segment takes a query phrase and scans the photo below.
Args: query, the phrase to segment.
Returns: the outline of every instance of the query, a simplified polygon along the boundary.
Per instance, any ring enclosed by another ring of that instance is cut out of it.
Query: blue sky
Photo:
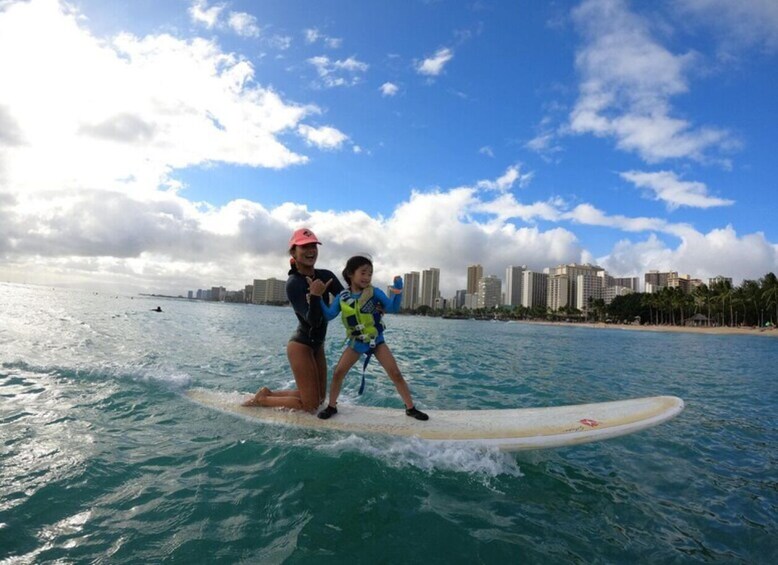
[[[467,264],[482,263],[487,273],[502,276],[506,266],[525,264],[534,269],[570,262],[595,262],[617,276],[640,276],[649,269],[672,270],[704,279],[721,274],[739,281],[778,271],[776,159],[777,106],[778,4],[754,0],[734,3],[723,0],[537,2],[453,1],[343,2],[79,1],[0,1],[0,278],[13,281],[175,292],[219,284],[236,289],[256,278],[285,276],[285,242],[293,228],[308,225],[325,241],[319,264],[338,271],[351,252],[373,253],[378,277],[439,266],[444,296],[463,286]]]

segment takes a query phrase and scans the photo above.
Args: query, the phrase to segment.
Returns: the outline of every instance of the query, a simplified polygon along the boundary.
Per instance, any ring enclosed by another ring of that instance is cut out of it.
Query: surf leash
[[[366,383],[365,377],[366,369],[371,358],[373,354],[373,350],[366,353],[365,358],[362,369],[362,374],[360,387],[357,395],[362,395],[364,391]]]

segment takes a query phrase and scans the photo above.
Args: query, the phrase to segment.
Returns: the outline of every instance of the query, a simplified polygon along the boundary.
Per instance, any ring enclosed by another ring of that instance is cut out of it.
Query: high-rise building
[[[522,274],[523,281],[522,284],[522,294],[521,305],[527,308],[540,307],[546,308],[547,304],[547,298],[548,274],[526,270]]]
[[[549,269],[550,278],[555,275],[566,275],[568,282],[568,295],[565,303],[561,307],[568,305],[574,308],[582,309],[586,306],[585,302],[580,304],[578,301],[579,293],[577,287],[579,275],[604,276],[604,269],[598,266],[589,264],[580,264],[570,263],[572,264],[560,265]],[[548,301],[550,307],[552,301],[549,296]],[[584,302],[588,299],[588,295],[583,297]],[[602,275],[597,274],[602,272]]]
[[[589,273],[579,274],[576,278],[576,298],[575,303],[577,308],[584,312],[588,312],[590,308],[590,301],[592,301],[604,298],[604,291],[606,283],[606,275],[604,271],[600,271],[596,273]]]
[[[274,278],[270,278],[265,280],[255,279],[253,285],[252,302],[255,304],[278,304],[287,302],[286,291],[286,281],[280,280]]]
[[[477,299],[478,308],[490,309],[499,305],[500,301],[502,284],[500,279],[493,275],[491,275],[480,279],[478,284]]]
[[[504,305],[516,307],[521,304],[523,277],[523,273],[527,268],[526,264],[522,266],[510,266],[506,268],[505,281],[505,296]]]
[[[453,307],[455,309],[462,309],[465,305],[466,296],[467,294],[465,289],[456,290]]]
[[[680,288],[684,293],[689,294],[697,287],[703,284],[700,279],[693,279],[690,274],[682,275],[678,275],[677,273],[673,273],[668,277],[667,286],[671,288]]]
[[[423,270],[421,284],[421,297],[420,301],[421,305],[425,305],[434,308],[439,294],[440,268],[431,268],[427,270]]]
[[[613,285],[604,289],[603,296],[604,303],[607,305],[610,305],[614,298],[618,296],[623,296],[635,292],[630,288],[623,286],[617,285]]]
[[[614,286],[625,287],[629,289],[634,292],[639,292],[639,277],[613,277],[609,282],[607,286]]]
[[[420,273],[416,271],[412,271],[404,275],[404,286],[401,306],[403,309],[412,310],[418,308],[419,304],[420,278]]]
[[[709,279],[708,285],[709,287],[714,285],[723,284],[728,284],[731,288],[732,284],[732,277],[725,277],[720,275]]]
[[[227,292],[225,287],[212,287],[210,297],[210,301],[224,301],[226,297],[226,292]]]
[[[644,287],[646,293],[656,293],[668,286],[668,279],[672,276],[677,276],[677,272],[660,272],[657,270],[652,270],[644,274]]]
[[[567,307],[570,303],[570,297],[569,292],[570,286],[568,274],[549,274],[548,278],[547,305],[550,310],[555,311]]]
[[[483,267],[479,264],[468,266],[467,273],[467,285],[466,292],[469,294],[476,294],[478,289],[478,282],[483,276]]]

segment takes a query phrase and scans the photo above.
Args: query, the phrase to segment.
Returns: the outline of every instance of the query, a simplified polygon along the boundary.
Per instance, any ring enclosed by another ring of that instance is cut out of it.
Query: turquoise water
[[[684,397],[688,407],[678,418],[640,434],[576,447],[514,454],[406,440],[340,435],[255,424],[190,403],[181,393],[191,386],[229,392],[290,385],[284,346],[294,324],[291,309],[119,296],[0,283],[0,561],[27,563],[243,562],[248,563],[577,563],[690,562],[773,563],[778,557],[778,383],[778,338],[674,334],[389,316],[387,337],[420,407],[446,409],[546,406],[668,394]],[[401,408],[399,397],[375,363],[364,396],[357,398],[358,374],[349,376],[341,401]],[[330,364],[336,362],[341,339],[330,339],[326,347]]]

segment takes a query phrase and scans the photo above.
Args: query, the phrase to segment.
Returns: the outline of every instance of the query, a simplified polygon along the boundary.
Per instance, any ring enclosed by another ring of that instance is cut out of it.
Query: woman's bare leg
[[[320,373],[316,355],[311,347],[291,340],[287,345],[287,355],[298,389],[294,390],[270,392],[265,386],[257,392],[255,396],[243,405],[251,406],[276,407],[314,412],[320,404],[319,399],[322,394],[319,389]],[[326,382],[326,360],[324,366],[325,372],[324,376]]]
[[[327,392],[327,363],[323,344],[315,351],[315,358],[318,370],[318,406],[325,401]]]
[[[394,357],[389,348],[385,343],[381,343],[376,348],[374,354],[394,384],[403,401],[408,409],[412,408],[414,405],[409,388],[401,373]]]
[[[271,391],[268,387],[262,387],[258,393],[259,394],[263,394],[266,396],[285,397],[292,396],[300,398],[300,392],[295,389],[291,389]]]

